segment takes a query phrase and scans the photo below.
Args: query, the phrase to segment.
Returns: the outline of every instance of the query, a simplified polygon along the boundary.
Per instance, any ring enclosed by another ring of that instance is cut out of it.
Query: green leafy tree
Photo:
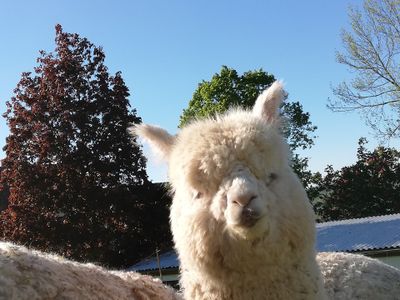
[[[222,113],[232,107],[238,107],[251,108],[260,93],[275,81],[274,76],[262,70],[249,71],[240,76],[236,70],[223,66],[220,73],[214,75],[210,81],[202,81],[194,93],[188,107],[183,112],[180,118],[179,128],[188,123],[193,119],[212,116],[218,113]],[[314,133],[317,127],[312,125],[309,113],[304,112],[300,102],[291,102],[285,101],[282,107],[282,116],[286,121],[283,130],[293,154],[293,168],[302,180],[306,188],[310,187],[313,183],[314,174],[308,170],[308,158],[300,157],[296,150],[309,148],[313,146]]]
[[[319,187],[319,196],[314,198],[314,206],[318,215],[322,221],[336,220],[389,214],[400,213],[400,152],[392,148],[379,147],[372,151],[369,151],[365,148],[366,140],[362,138],[359,142],[357,153],[358,160],[355,164],[336,171],[330,165],[326,169],[326,176],[322,178]]]
[[[42,51],[33,73],[23,73],[11,99],[7,102],[8,110],[4,115],[7,120],[10,132],[5,145],[6,158],[2,161],[1,184],[9,186],[10,191],[8,208],[0,213],[0,237],[47,251],[57,252],[67,257],[83,261],[96,261],[116,268],[130,263],[149,246],[144,241],[143,212],[147,210],[145,199],[137,194],[138,189],[149,184],[145,169],[145,159],[140,148],[133,143],[126,129],[130,124],[142,122],[134,109],[130,109],[128,100],[129,92],[119,72],[111,76],[104,64],[105,55],[102,49],[76,34],[65,33],[58,24],[56,30],[56,50],[50,54]]]
[[[361,111],[368,125],[372,127],[381,139],[399,137],[400,131],[400,74],[399,70],[400,46],[400,0],[364,0],[363,9],[350,8],[349,13],[351,31],[342,30],[343,52],[337,52],[337,61],[347,67],[356,77],[350,81],[344,82],[333,88],[334,93],[338,98],[330,101],[329,107],[334,111]]]

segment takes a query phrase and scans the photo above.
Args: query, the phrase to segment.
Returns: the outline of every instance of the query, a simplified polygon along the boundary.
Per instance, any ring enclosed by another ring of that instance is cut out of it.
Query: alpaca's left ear
[[[269,88],[262,92],[257,99],[253,108],[253,114],[254,114],[268,121],[269,122],[273,122],[279,119],[279,110],[280,106],[284,99],[285,93],[283,87],[283,83],[280,81],[275,81]]]
[[[159,127],[151,125],[143,124],[135,125],[129,129],[130,133],[135,136],[138,136],[146,140],[150,145],[153,151],[158,154],[162,158],[168,161],[170,156],[171,150],[175,141],[175,136],[171,135],[165,130]]]

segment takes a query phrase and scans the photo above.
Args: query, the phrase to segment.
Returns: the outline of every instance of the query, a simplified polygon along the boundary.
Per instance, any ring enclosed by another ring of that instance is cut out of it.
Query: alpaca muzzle
[[[253,208],[248,205],[243,208],[241,215],[240,225],[247,227],[251,227],[254,226],[261,217],[260,213]]]

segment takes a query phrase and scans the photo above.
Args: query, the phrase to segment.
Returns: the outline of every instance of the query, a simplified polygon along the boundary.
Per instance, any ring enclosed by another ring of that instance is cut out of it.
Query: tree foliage
[[[354,8],[350,9],[349,14],[351,25],[351,31],[342,30],[342,41],[345,51],[337,53],[337,61],[346,66],[357,76],[349,82],[344,82],[333,88],[334,94],[338,96],[336,100],[331,100],[329,106],[333,111],[351,111],[358,110],[363,113],[367,122],[382,139],[398,137],[400,133],[400,61],[400,0],[365,0],[362,10]]]
[[[128,100],[129,92],[120,73],[110,75],[104,63],[105,57],[103,50],[76,34],[65,33],[59,24],[56,29],[56,50],[50,54],[41,50],[34,73],[23,73],[11,99],[7,103],[8,109],[4,116],[7,120],[10,131],[5,147],[6,157],[2,162],[1,182],[9,186],[10,191],[8,208],[0,214],[0,236],[8,240],[33,246],[42,250],[56,252],[68,257],[83,261],[95,261],[116,267],[130,263],[152,243],[146,244],[143,215],[153,203],[145,201],[146,193],[139,197],[138,190],[150,189],[145,169],[145,159],[140,148],[131,142],[131,138],[126,130],[130,124],[142,122],[134,109],[130,109]]]
[[[319,196],[314,199],[314,206],[319,217],[324,221],[364,217],[397,213],[400,213],[400,152],[392,148],[379,147],[372,151],[368,151],[364,145],[368,142],[364,139],[360,139],[357,154],[358,161],[355,164],[336,171],[330,165],[326,169],[326,176],[322,178],[319,187]]]
[[[152,183],[149,185],[144,185],[140,187],[137,193],[140,197],[145,199],[142,209],[141,223],[144,229],[144,233],[141,238],[143,245],[143,250],[140,258],[142,258],[149,255],[157,250],[162,251],[170,251],[173,246],[173,240],[169,222],[169,208],[172,202],[170,187],[164,183]]]
[[[9,189],[7,185],[4,185],[0,184],[0,212],[5,209],[6,209],[8,205]],[[2,169],[0,165],[0,183],[1,181],[1,173]]]
[[[231,107],[238,107],[251,108],[254,104],[259,94],[275,81],[274,76],[262,70],[249,71],[239,75],[236,70],[223,66],[220,73],[214,75],[210,81],[203,81],[199,84],[190,101],[188,106],[181,114],[179,128],[188,123],[193,119],[211,116],[219,113],[223,113]],[[299,149],[306,149],[312,147],[316,126],[312,126],[309,113],[304,112],[300,102],[291,102],[285,101],[282,107],[281,113],[285,121],[284,132],[290,147],[293,152],[293,167],[307,188],[311,184],[313,175],[308,169],[308,159],[300,157],[295,151]]]

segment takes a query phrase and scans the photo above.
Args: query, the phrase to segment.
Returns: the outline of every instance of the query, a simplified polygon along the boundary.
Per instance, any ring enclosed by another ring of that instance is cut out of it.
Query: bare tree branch
[[[355,8],[350,8],[349,13],[351,31],[342,30],[342,41],[344,48],[343,52],[336,52],[336,60],[356,73],[356,77],[348,83],[344,82],[332,88],[337,98],[329,101],[328,107],[335,112],[359,111],[363,113],[368,124],[379,134],[386,137],[400,137],[399,125],[400,101],[400,0],[365,0],[362,10]]]

